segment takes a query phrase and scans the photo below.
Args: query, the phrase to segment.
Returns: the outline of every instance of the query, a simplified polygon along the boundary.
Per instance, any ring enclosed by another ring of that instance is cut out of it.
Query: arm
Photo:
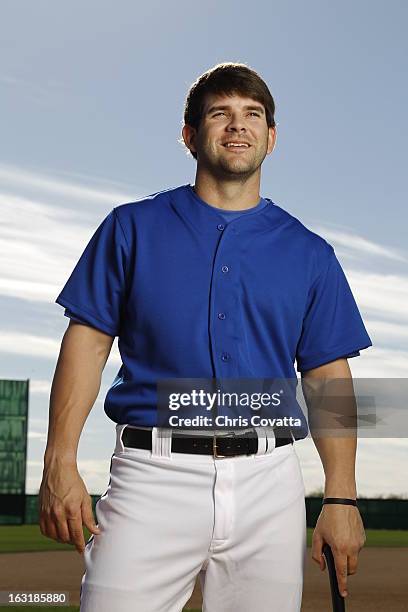
[[[74,544],[80,554],[85,546],[82,523],[93,533],[100,533],[93,519],[91,499],[77,468],[77,452],[80,436],[85,422],[99,393],[102,372],[108,358],[114,338],[90,326],[71,321],[63,338],[54,376],[50,396],[48,437],[44,458],[43,475],[39,495],[40,528],[43,535],[60,541]]]
[[[324,497],[344,497],[356,499],[355,465],[357,441],[356,435],[348,433],[342,437],[333,435],[327,436],[322,435],[322,429],[334,429],[338,434],[340,425],[335,420],[335,414],[326,409],[333,405],[333,397],[315,402],[314,393],[323,387],[325,381],[341,379],[340,394],[346,390],[345,398],[340,400],[340,410],[349,417],[356,415],[356,404],[352,389],[352,378],[347,359],[342,358],[302,373],[302,386],[309,413],[310,431],[322,462],[325,475]],[[323,506],[313,534],[312,547],[312,557],[320,566],[321,570],[326,569],[322,548],[325,541],[331,546],[336,566],[336,570],[340,593],[346,594],[347,574],[356,574],[358,553],[364,545],[365,539],[364,528],[358,507],[336,504]],[[316,407],[320,408],[314,412],[321,414],[312,414]]]

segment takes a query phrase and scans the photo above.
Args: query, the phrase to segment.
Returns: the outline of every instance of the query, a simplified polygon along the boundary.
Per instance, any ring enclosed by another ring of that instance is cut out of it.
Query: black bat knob
[[[323,546],[323,553],[325,557],[328,571],[330,584],[332,603],[333,612],[345,612],[345,601],[339,590],[334,559],[332,551],[329,545],[326,542]]]

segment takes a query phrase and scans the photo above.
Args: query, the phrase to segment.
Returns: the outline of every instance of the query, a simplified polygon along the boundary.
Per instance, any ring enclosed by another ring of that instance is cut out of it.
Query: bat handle
[[[326,542],[323,546],[323,553],[325,557],[329,575],[332,603],[333,612],[345,612],[345,601],[341,594],[339,590],[334,559],[332,551],[329,545]]]

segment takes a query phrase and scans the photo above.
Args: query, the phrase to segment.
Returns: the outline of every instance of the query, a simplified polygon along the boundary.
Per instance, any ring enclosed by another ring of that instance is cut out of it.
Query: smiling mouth
[[[222,145],[226,150],[231,151],[236,153],[240,153],[244,151],[247,151],[250,147],[250,145],[229,145],[225,144],[223,145]]]

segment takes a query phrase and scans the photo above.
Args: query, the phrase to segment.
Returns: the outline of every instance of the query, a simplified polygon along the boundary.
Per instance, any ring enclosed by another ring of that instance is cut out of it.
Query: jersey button
[[[219,319],[224,320],[226,317],[225,313],[220,312],[219,314],[218,312],[218,317]]]
[[[227,265],[223,265],[222,268],[221,267],[223,273],[227,273],[229,271],[229,267]]]
[[[225,225],[223,224],[218,224],[217,227],[218,230],[221,231],[225,228]]]
[[[221,355],[221,359],[225,362],[229,361],[230,359],[230,354],[226,352],[223,352]]]

